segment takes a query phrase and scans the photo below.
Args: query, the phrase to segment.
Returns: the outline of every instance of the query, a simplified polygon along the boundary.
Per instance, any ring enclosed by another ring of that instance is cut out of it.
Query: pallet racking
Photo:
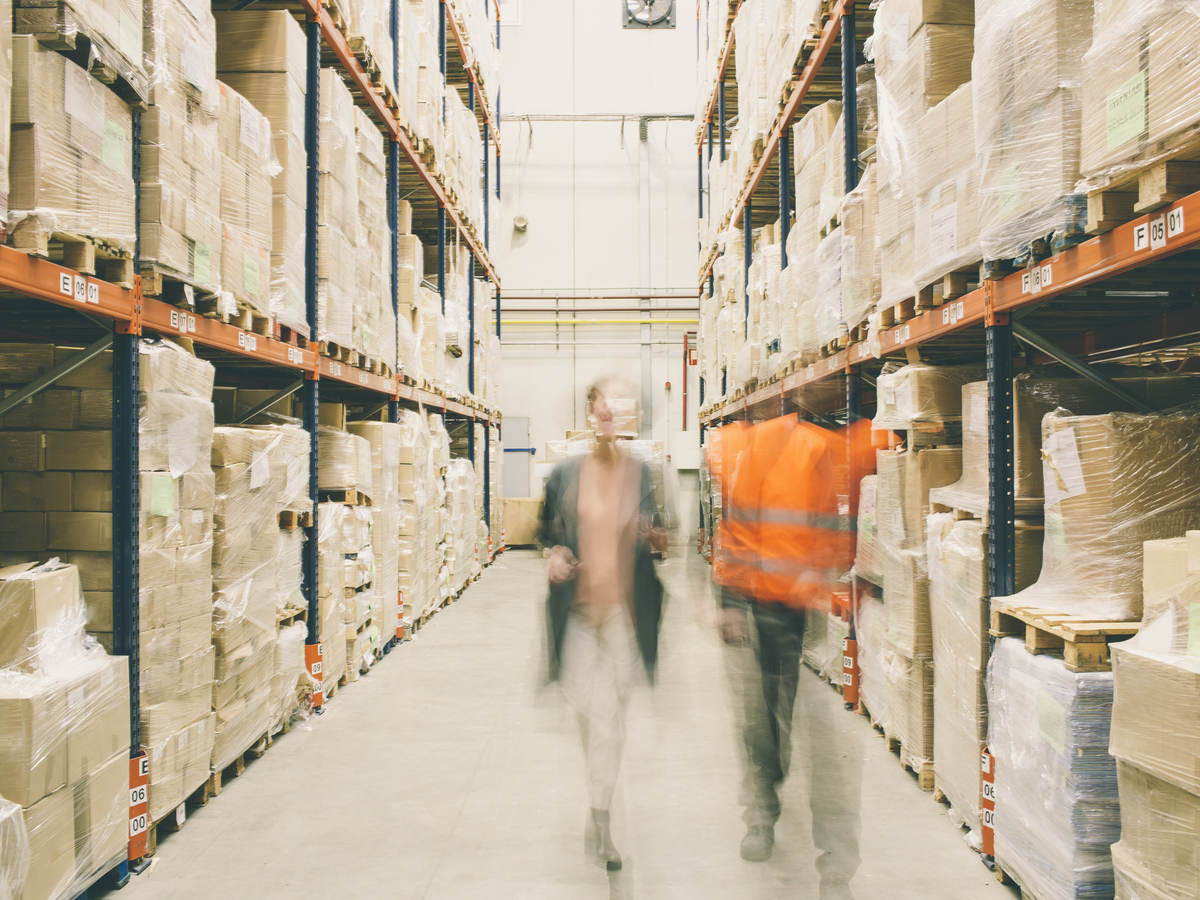
[[[501,430],[501,414],[475,401],[474,352],[468,368],[468,397],[456,399],[414,384],[400,373],[399,359],[393,360],[389,376],[319,355],[316,342],[255,333],[143,296],[141,275],[122,286],[7,246],[0,246],[0,284],[6,331],[18,339],[45,340],[85,349],[0,402],[0,415],[43,390],[99,353],[113,352],[113,652],[129,658],[131,754],[135,768],[141,755],[139,694],[138,343],[144,333],[185,338],[218,369],[220,382],[279,391],[264,407],[299,391],[311,447],[309,493],[315,508],[305,522],[304,593],[308,606],[309,652],[317,653],[318,596],[317,483],[318,398],[353,403],[397,422],[402,405],[484,425],[484,519],[490,522],[490,429]],[[475,102],[486,90],[455,16],[455,0],[440,0],[440,63],[448,83],[464,92],[483,129],[484,222],[474,223],[456,206],[400,121],[385,89],[374,83],[327,6],[319,0],[268,0],[254,8],[288,9],[303,25],[307,41],[307,90],[305,104],[305,150],[308,158],[305,292],[309,330],[317,333],[317,157],[321,67],[334,67],[388,140],[387,181],[393,308],[396,312],[398,201],[404,195],[413,205],[413,233],[438,248],[437,285],[445,304],[447,228],[470,250],[472,295],[476,272],[492,281],[496,295],[495,330],[499,334],[500,281],[488,252],[489,173],[494,170],[494,191],[499,198],[498,86],[493,105]],[[140,181],[140,107],[134,105],[134,182]],[[146,853],[145,832],[131,839],[129,858],[134,861]],[[392,40],[399,43],[398,0],[391,0]],[[472,348],[477,326],[473,301],[468,308]],[[243,10],[251,4],[227,1],[214,6]],[[474,461],[476,450],[472,427],[467,454]],[[495,3],[496,39],[499,44],[499,3]],[[473,0],[490,9],[495,0]],[[494,135],[494,163],[488,134]]]

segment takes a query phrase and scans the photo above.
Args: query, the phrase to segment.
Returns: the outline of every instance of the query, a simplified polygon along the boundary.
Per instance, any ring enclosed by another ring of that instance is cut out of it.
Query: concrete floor
[[[775,854],[767,864],[746,864],[737,853],[743,830],[737,803],[738,763],[722,649],[712,630],[707,568],[694,552],[683,551],[663,568],[670,595],[658,687],[640,690],[631,704],[626,754],[614,814],[614,835],[627,861],[623,873],[610,877],[583,858],[582,831],[587,804],[577,731],[556,690],[540,689],[543,563],[534,553],[510,551],[410,643],[397,648],[365,678],[339,692],[324,715],[294,729],[161,844],[153,865],[119,894],[122,899],[227,897],[560,898],[740,898],[817,897],[803,774],[795,771],[785,788]],[[921,790],[862,718],[842,711],[837,695],[804,669],[813,690],[832,706],[843,739],[863,757],[861,867],[852,885],[858,898],[1005,900],[1015,895],[995,881],[941,807]]]

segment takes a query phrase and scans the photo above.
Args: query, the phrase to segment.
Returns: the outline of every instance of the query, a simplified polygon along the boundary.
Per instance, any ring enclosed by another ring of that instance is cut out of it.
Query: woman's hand
[[[576,568],[580,564],[570,549],[564,546],[559,545],[552,548],[549,555],[547,575],[551,584],[562,584],[574,577]]]

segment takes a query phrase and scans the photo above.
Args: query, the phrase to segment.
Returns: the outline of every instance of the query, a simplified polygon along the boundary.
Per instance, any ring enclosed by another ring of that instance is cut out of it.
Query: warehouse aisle
[[[665,569],[671,600],[665,627],[660,686],[635,697],[613,832],[628,863],[613,881],[582,858],[582,829],[586,805],[581,754],[574,725],[555,692],[538,690],[543,561],[532,552],[509,552],[411,643],[399,648],[364,679],[340,692],[324,716],[291,732],[161,845],[153,868],[120,893],[123,900],[241,896],[292,896],[434,898],[763,898],[816,896],[802,779],[796,771],[785,790],[775,856],[768,864],[746,864],[737,855],[742,832],[736,789],[737,767],[728,692],[718,643],[703,621],[708,614],[707,569],[693,552],[671,561]],[[865,719],[839,711],[834,719],[858,740],[864,757],[862,866],[853,886],[859,899],[1012,897],[986,870],[942,811],[870,731]],[[840,705],[831,689],[819,688],[831,705]]]

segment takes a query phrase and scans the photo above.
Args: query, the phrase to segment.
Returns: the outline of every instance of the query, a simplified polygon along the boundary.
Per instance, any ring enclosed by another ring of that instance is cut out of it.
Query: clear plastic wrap
[[[1195,439],[1200,419],[1194,412],[1150,416],[1122,413],[1094,416],[1073,416],[1063,411],[1047,414],[1042,423],[1046,527],[1043,566],[1038,582],[1003,602],[1096,619],[1137,620],[1142,614],[1143,541],[1174,536],[1200,525],[1200,446]]]
[[[856,608],[855,626],[858,648],[860,683],[860,702],[865,706],[874,722],[887,730],[890,718],[888,706],[884,660],[886,623],[884,605],[882,601],[864,593],[859,599]]]
[[[882,666],[887,714],[885,733],[900,742],[901,760],[916,771],[934,759],[933,662],[927,658],[910,658],[900,649],[885,640],[882,651]]]
[[[914,249],[915,231],[911,191],[906,192],[893,182],[884,180],[882,156],[879,163],[877,192],[878,210],[875,246],[880,268],[880,291],[878,307],[887,307],[913,297],[915,293],[915,264]],[[881,144],[886,130],[881,128]]]
[[[221,255],[221,283],[225,295],[232,298],[230,312],[236,312],[239,305],[245,305],[263,315],[270,315],[272,289],[270,256],[272,248],[271,207],[272,180],[278,166],[273,153],[270,122],[248,100],[227,84],[218,81],[219,96],[218,133],[221,160],[220,211],[223,235]]]
[[[151,83],[150,106],[143,115],[140,250],[142,261],[152,261],[160,270],[214,294],[221,290],[223,232],[220,220],[221,166],[217,119],[219,97],[215,69],[215,25],[209,8],[193,8],[178,0],[144,0],[144,63]]]
[[[328,427],[321,427],[318,432],[319,447],[318,486],[321,491],[343,491],[358,490],[370,496],[372,492],[372,453],[370,443],[358,435]]]
[[[1200,890],[1200,859],[1196,851],[1196,834],[1200,819],[1200,701],[1200,627],[1196,610],[1200,610],[1200,532],[1190,532],[1184,542],[1192,544],[1170,574],[1174,585],[1159,612],[1135,637],[1113,646],[1114,696],[1110,750],[1117,759],[1121,806],[1121,841],[1112,849],[1118,876],[1153,885],[1160,893],[1130,892],[1131,897],[1191,898]]]
[[[818,343],[825,344],[848,335],[849,323],[843,309],[842,263],[843,251],[843,233],[841,228],[834,228],[818,245],[815,261],[814,310],[815,332]]]
[[[136,231],[132,169],[132,117],[128,105],[68,58],[41,45],[32,35],[17,35],[12,38],[11,138],[8,206],[10,235],[17,246],[36,248],[57,232],[94,237],[132,254]]]
[[[359,229],[357,146],[355,135],[355,105],[349,89],[335,69],[326,67],[321,73],[319,156],[320,176],[318,223],[319,232],[318,275],[318,339],[347,347],[354,347],[355,292],[357,283],[357,241]]]
[[[1045,898],[1105,897],[1114,894],[1110,846],[1120,834],[1116,764],[1108,750],[1113,694],[1113,673],[1073,673],[1059,660],[1029,653],[1020,638],[997,639],[989,664],[987,680],[989,707],[988,743],[995,760],[996,815],[995,848],[997,861],[1028,891]]]
[[[916,123],[913,184],[914,196],[914,275],[918,290],[933,283],[950,273],[977,265],[981,255],[979,232],[979,187],[973,133],[973,88],[970,82],[959,87],[945,99],[927,111]]]
[[[1198,118],[1194,48],[1200,36],[1200,7],[1192,0],[1096,2],[1092,43],[1083,59],[1081,172],[1085,181],[1080,190],[1106,186],[1136,176],[1139,170],[1171,156],[1193,139]]]
[[[354,347],[364,354],[391,367],[395,358],[394,340],[395,330],[390,292],[389,269],[380,262],[387,259],[390,246],[390,235],[387,210],[386,165],[382,133],[364,109],[356,108],[354,114],[355,136],[357,148],[357,213],[356,268],[357,288],[354,298]]]
[[[1079,233],[1087,203],[1074,189],[1079,176],[1083,58],[1091,42],[1093,0],[989,0],[978,4],[972,72],[975,113],[975,140],[980,172],[980,238],[985,260],[1018,257],[1035,239]]]
[[[305,94],[306,51],[303,29],[287,11],[241,11],[216,13],[220,78],[253,104],[270,121],[272,149],[278,165],[271,183],[271,312],[279,322],[308,336],[304,297],[304,222],[306,201],[303,109]]]
[[[847,325],[852,328],[864,322],[881,292],[879,260],[876,251],[876,219],[878,212],[878,201],[876,193],[876,167],[872,163],[864,171],[857,187],[846,195],[842,203],[841,219],[842,223],[841,278],[843,315]]]
[[[855,574],[859,577],[878,585],[882,584],[883,575],[882,558],[878,545],[876,506],[878,475],[869,475],[862,478],[859,496],[859,504],[857,516]]]
[[[987,528],[981,519],[957,519],[951,513],[935,513],[927,517],[927,563],[929,582],[933,661],[936,675],[934,690],[934,757],[939,789],[947,796],[957,818],[974,830],[979,824],[979,753],[987,737],[986,667],[989,654],[989,603],[987,599]],[[1040,566],[1041,530],[1021,523],[1016,530],[1016,584],[1024,586],[1034,578]]]
[[[877,380],[878,407],[873,426],[878,429],[922,430],[924,423],[936,424],[960,421],[962,414],[962,386],[983,374],[980,366],[933,366],[921,363],[904,365],[893,372],[882,372]]]
[[[13,900],[21,896],[30,864],[30,847],[21,806],[0,797],[0,897],[4,900]]]
[[[925,519],[929,511],[929,493],[932,488],[945,484],[959,477],[961,470],[961,451],[957,446],[906,451],[882,450],[877,451],[876,511],[875,525],[878,545],[886,567],[887,556],[901,550],[925,550]]]

